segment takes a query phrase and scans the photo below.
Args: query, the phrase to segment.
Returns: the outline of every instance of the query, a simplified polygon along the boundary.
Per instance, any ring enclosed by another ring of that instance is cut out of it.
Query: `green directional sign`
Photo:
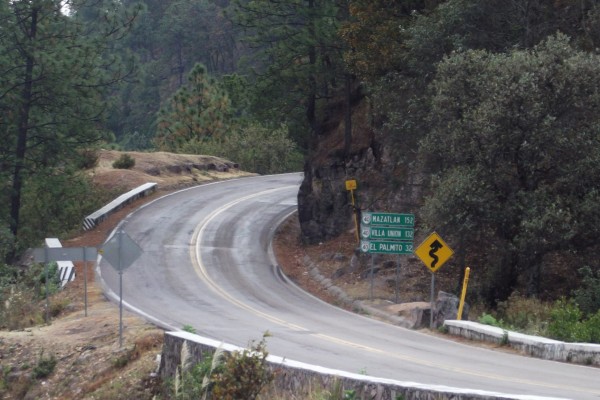
[[[361,239],[377,239],[400,240],[408,240],[412,241],[414,238],[414,228],[397,227],[399,228],[378,227],[374,226],[361,227]]]
[[[381,226],[398,227],[402,226],[406,227],[410,227],[414,226],[415,221],[414,214],[407,214],[385,213],[367,212],[363,212],[361,216],[361,223],[365,226]]]
[[[364,253],[370,253],[393,254],[413,254],[413,242],[399,242],[377,241],[361,240],[361,251]]]

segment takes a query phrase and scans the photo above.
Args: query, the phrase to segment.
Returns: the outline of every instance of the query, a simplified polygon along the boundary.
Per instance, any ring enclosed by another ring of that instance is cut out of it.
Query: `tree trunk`
[[[27,145],[33,86],[33,70],[35,61],[32,53],[32,48],[24,49],[26,66],[23,81],[24,85],[21,94],[21,106],[19,110],[18,123],[18,132],[17,143],[15,151],[15,161],[13,173],[13,181],[11,197],[11,215],[10,228],[12,233],[16,239],[19,230],[21,202],[21,196],[23,184],[23,171],[25,164],[25,160]],[[28,37],[30,43],[36,39],[38,10],[34,7],[31,11],[31,18]]]
[[[314,44],[310,44],[308,51],[309,63],[311,67],[311,71],[308,78],[308,83],[309,89],[307,99],[307,104],[306,115],[311,131],[311,141],[310,139],[311,149],[316,143],[316,139],[319,135],[316,118],[316,90],[317,84],[314,72],[314,67],[316,63],[316,50]],[[309,33],[313,43],[316,42],[315,34],[314,21],[311,14],[311,20],[308,22],[309,26]],[[309,8],[312,12],[314,8],[314,0],[309,0],[308,3]]]
[[[345,114],[344,137],[344,155],[346,160],[349,160],[352,144],[352,111],[351,107],[352,99],[351,101],[352,89],[352,78],[350,74],[345,74]]]

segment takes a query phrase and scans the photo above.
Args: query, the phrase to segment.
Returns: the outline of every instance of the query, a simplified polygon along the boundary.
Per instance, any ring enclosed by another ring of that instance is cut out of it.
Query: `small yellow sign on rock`
[[[355,180],[346,180],[345,182],[346,190],[350,191],[351,190],[356,190],[357,186],[357,181]]]
[[[452,249],[447,245],[437,233],[433,232],[422,244],[417,247],[415,253],[421,260],[432,272],[436,272],[454,253]]]

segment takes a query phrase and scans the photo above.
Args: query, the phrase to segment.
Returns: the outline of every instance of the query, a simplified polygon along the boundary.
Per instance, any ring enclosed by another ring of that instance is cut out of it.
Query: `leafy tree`
[[[262,174],[270,174],[296,171],[300,171],[302,167],[302,156],[295,143],[290,138],[286,127],[271,128],[253,124],[237,127],[226,135],[209,140],[196,140],[186,143],[182,148],[182,152],[194,154],[209,154],[229,159],[239,163],[242,169]]]
[[[425,2],[416,0],[399,2],[392,0],[352,0],[348,2],[350,18],[341,25],[340,36],[348,45],[347,51],[344,52],[344,58],[353,72],[365,81],[372,81],[390,72],[402,69],[407,49],[406,42],[410,37],[407,28],[411,26],[415,13],[424,12],[440,1]]]
[[[431,87],[432,96],[430,118],[432,129],[423,142],[422,151],[436,177],[433,188],[424,206],[424,220],[431,226],[486,246],[486,265],[496,265],[487,296],[490,301],[505,299],[520,279],[526,282],[528,296],[540,293],[540,275],[544,256],[555,250],[583,250],[593,245],[600,226],[600,211],[596,205],[600,199],[597,183],[600,178],[600,60],[598,56],[575,50],[563,34],[547,40],[530,51],[513,51],[508,54],[494,54],[483,51],[470,51],[455,53],[440,63],[436,77]]]
[[[110,42],[120,38],[133,22],[136,12],[120,9],[117,2],[96,0],[93,4],[83,0],[70,3],[73,15],[67,16],[62,11],[63,1],[49,0],[5,1],[0,2],[0,106],[2,113],[0,128],[2,135],[2,182],[8,182],[8,190],[2,192],[3,204],[10,204],[10,209],[0,217],[7,223],[13,236],[18,239],[21,228],[21,210],[23,206],[23,194],[29,179],[42,171],[66,173],[65,165],[77,157],[78,149],[91,146],[106,137],[100,126],[105,108],[103,100],[110,87],[122,79],[129,70],[117,57],[107,56],[106,51]],[[77,14],[89,5],[102,8],[102,23],[84,24]]]
[[[253,52],[246,62],[246,68],[251,74],[251,81],[256,94],[252,98],[256,100],[253,104],[252,112],[262,121],[277,123],[284,123],[289,126],[294,139],[305,149],[309,146],[309,142],[322,132],[322,121],[327,118],[325,105],[335,97],[339,98],[339,92],[343,93],[344,71],[341,55],[341,42],[338,36],[340,5],[335,1],[294,0],[284,2],[272,0],[262,1],[258,0],[246,1],[237,0],[232,3],[231,15],[235,23],[244,30],[244,42]]]
[[[188,77],[188,85],[180,88],[173,96],[166,106],[161,109],[158,118],[158,128],[155,140],[158,149],[178,152],[184,144],[193,140],[203,140],[208,138],[219,137],[227,133],[230,110],[230,102],[227,95],[214,78],[210,77],[205,67],[201,64],[197,64]]]

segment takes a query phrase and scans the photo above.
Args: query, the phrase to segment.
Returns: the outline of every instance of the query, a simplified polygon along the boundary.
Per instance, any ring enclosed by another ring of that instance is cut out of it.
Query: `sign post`
[[[358,221],[357,210],[355,204],[354,192],[357,188],[357,181],[353,179],[354,180],[346,180],[345,182],[345,186],[347,191],[350,191],[351,195],[351,203],[353,208],[354,220],[356,235],[357,243],[361,242],[360,241],[358,231],[359,230]]]
[[[463,309],[466,295],[470,272],[470,268],[468,266],[465,270],[463,284],[459,306],[457,314],[457,320],[461,320],[462,318]]]
[[[122,317],[123,312],[122,297],[122,279],[123,271],[127,268],[142,254],[142,250],[136,242],[131,239],[123,229],[119,229],[114,236],[110,238],[102,248],[102,256],[119,272],[119,345],[122,347],[123,338],[122,337],[123,330]]]
[[[48,263],[54,261],[84,261],[84,268],[87,269],[87,260],[91,258],[93,261],[97,256],[97,249],[94,247],[61,247],[51,248],[45,247],[43,248],[37,248],[33,249],[34,261],[45,263],[46,297],[46,324],[49,320],[49,315],[48,282],[49,278],[48,273]],[[87,271],[84,269],[84,288],[85,316],[87,316]]]
[[[431,276],[430,311],[430,330],[433,326],[434,300],[435,272],[453,255],[453,251],[436,232],[433,232],[420,244],[414,252],[431,272]]]

